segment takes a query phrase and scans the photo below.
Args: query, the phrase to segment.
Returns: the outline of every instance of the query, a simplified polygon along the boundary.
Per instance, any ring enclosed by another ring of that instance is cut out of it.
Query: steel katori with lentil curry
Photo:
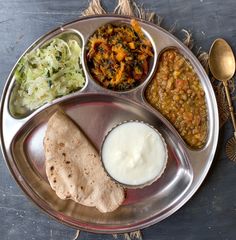
[[[205,99],[205,94],[201,86],[200,81],[192,66],[177,49],[168,49],[161,54],[158,64],[157,72],[145,91],[145,96],[147,100],[152,106],[158,110],[171,122],[188,145],[194,148],[200,148],[206,143],[207,129],[207,109]]]
[[[88,44],[87,61],[90,72],[94,79],[102,86],[109,89],[119,91],[131,89],[141,84],[147,75],[149,68],[149,61],[153,54],[153,50],[151,42],[144,34],[139,24],[136,20],[132,19],[131,21],[131,25],[126,24],[120,25],[107,24],[99,28],[90,38]]]

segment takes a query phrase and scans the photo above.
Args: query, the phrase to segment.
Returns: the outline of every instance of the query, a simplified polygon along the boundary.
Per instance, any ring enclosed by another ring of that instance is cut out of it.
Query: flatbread
[[[46,132],[44,139],[44,148],[46,160],[45,163],[47,176],[51,187],[61,199],[71,199],[83,205],[91,207],[95,207],[102,212],[109,212],[113,211],[121,205],[124,199],[124,189],[109,178],[103,169],[101,161],[97,151],[79,128],[63,113],[58,111],[49,119]]]

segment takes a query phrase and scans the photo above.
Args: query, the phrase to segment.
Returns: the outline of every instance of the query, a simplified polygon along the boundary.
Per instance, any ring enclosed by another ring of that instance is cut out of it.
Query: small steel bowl
[[[114,181],[120,185],[126,188],[135,189],[139,188],[143,188],[151,184],[161,177],[162,173],[163,174],[167,164],[168,156],[167,146],[164,139],[159,131],[151,125],[142,121],[136,120],[131,120],[127,121],[124,121],[116,125],[108,131],[108,132],[105,136],[102,142],[101,148],[100,150],[100,154],[103,167],[107,175]],[[130,123],[134,122],[135,122],[143,124],[149,127],[157,133],[161,140],[163,144],[165,151],[165,156],[164,163],[161,170],[157,176],[156,176],[152,179],[144,183],[136,185],[123,183],[114,178],[109,172],[106,167],[103,158],[103,151],[104,143],[106,142],[107,138],[113,130],[114,130],[118,127],[124,124]]]

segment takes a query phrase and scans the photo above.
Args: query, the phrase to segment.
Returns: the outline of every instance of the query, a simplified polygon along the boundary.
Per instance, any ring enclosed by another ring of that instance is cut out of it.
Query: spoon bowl
[[[235,60],[233,52],[231,48],[227,42],[223,39],[218,38],[214,41],[211,47],[209,55],[209,65],[212,75],[218,80],[223,81],[227,81],[232,78],[235,72]]]

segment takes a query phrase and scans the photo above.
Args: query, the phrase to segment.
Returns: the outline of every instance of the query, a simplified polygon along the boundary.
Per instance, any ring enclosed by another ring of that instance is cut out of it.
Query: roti
[[[48,122],[44,139],[45,163],[47,177],[51,187],[61,199],[71,199],[83,205],[91,207],[96,207],[99,211],[104,213],[113,211],[121,205],[125,198],[124,189],[108,177],[103,168],[98,152],[79,127],[63,112],[58,111],[52,115]]]

